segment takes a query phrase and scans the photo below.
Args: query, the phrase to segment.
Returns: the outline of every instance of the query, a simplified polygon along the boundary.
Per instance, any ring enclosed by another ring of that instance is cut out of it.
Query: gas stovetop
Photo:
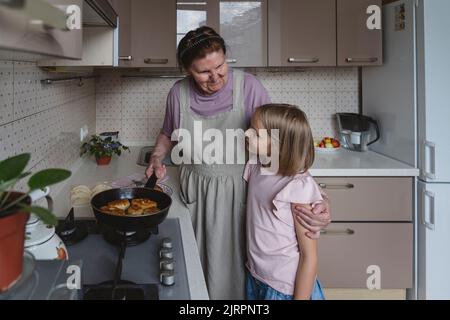
[[[120,245],[123,235],[109,229],[109,236],[105,236],[104,228],[98,226],[96,220],[76,220],[76,223],[87,227],[87,236],[77,243],[67,246],[69,260],[63,261],[36,261],[33,272],[34,276],[30,277],[27,285],[22,286],[22,290],[17,290],[8,298],[15,299],[110,299],[130,299],[167,300],[172,299],[181,300],[190,299],[186,268],[181,238],[181,231],[178,219],[166,219],[149,235],[128,235],[127,239],[132,241],[131,245],[124,246]],[[72,275],[71,282],[76,284],[75,271],[78,267],[81,275],[81,287],[77,290],[67,290],[65,284]],[[118,258],[123,254],[123,259]]]

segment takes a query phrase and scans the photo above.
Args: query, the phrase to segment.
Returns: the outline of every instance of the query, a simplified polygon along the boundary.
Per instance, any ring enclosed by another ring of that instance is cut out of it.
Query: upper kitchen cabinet
[[[382,65],[382,29],[377,29],[369,28],[372,14],[379,14],[381,19],[381,11],[377,13],[367,9],[371,6],[375,5],[382,9],[382,0],[337,0],[337,38],[338,48],[337,52],[338,58],[338,66],[359,66]]]
[[[118,63],[120,67],[131,67],[132,56],[131,53],[131,0],[110,0],[112,6],[119,16],[119,28],[118,59]]]
[[[177,13],[175,0],[131,0],[131,67],[177,67],[176,56],[176,35]]]
[[[82,12],[82,29],[83,39],[81,47],[82,52],[81,59],[77,60],[59,59],[47,59],[38,61],[38,66],[45,67],[75,67],[118,66],[118,52],[117,48],[118,40],[118,17],[116,12],[108,0],[101,0],[89,1],[85,0]]]
[[[225,40],[227,47],[227,57],[228,63],[235,67],[263,67],[267,66],[267,0],[252,1],[232,0],[225,1],[221,0],[194,1],[190,0],[179,0],[177,3],[177,44],[187,32],[200,26],[207,25],[215,29]]]
[[[228,63],[237,67],[263,67],[267,66],[267,0],[257,1],[222,1],[218,1],[219,9],[219,33],[224,39],[227,45],[227,53]]]
[[[82,55],[82,44],[81,11],[83,7],[83,1],[81,0],[10,0],[8,1],[0,1],[0,48],[20,52],[27,52],[36,54],[37,59],[44,56],[58,57],[72,59],[81,59]]]
[[[268,66],[336,66],[336,0],[269,0],[268,5]]]

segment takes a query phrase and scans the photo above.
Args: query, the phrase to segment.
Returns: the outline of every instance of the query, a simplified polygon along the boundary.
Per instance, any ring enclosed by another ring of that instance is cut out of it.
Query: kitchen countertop
[[[124,152],[120,158],[114,158],[109,166],[97,166],[95,162],[92,158],[86,158],[80,159],[81,162],[72,169],[72,177],[64,183],[59,185],[52,193],[54,201],[54,212],[59,217],[65,217],[69,211],[70,207],[69,199],[70,189],[74,186],[82,184],[92,187],[99,182],[111,182],[134,173],[143,172],[145,168],[136,164],[140,148],[131,148],[131,153]],[[167,172],[169,179],[163,183],[173,188],[172,203],[168,214],[168,218],[179,218],[182,239],[188,278],[191,299],[196,300],[201,300],[208,299],[208,294],[203,274],[197,245],[194,234],[189,211],[183,204],[179,196],[178,170],[177,167],[168,167]],[[91,207],[83,208],[75,208],[74,212],[76,218],[85,218],[94,217]]]
[[[343,148],[331,153],[316,153],[315,161],[313,167],[309,170],[312,176],[321,177],[357,176],[367,177],[374,176],[380,177],[385,176],[413,177],[419,175],[419,170],[411,166],[404,163],[382,155],[372,151],[362,152],[351,151]]]
[[[332,177],[337,176],[417,176],[420,172],[413,167],[371,151],[361,153],[342,149],[332,153],[316,153],[316,158],[313,166],[309,172],[314,176]],[[81,158],[72,169],[72,175],[70,179],[54,188],[52,194],[54,201],[54,212],[59,217],[65,217],[69,211],[70,207],[69,199],[70,189],[74,186],[82,184],[91,187],[100,182],[111,182],[135,173],[143,173],[145,168],[136,164],[141,147],[131,147],[131,153],[124,152],[120,158],[114,158],[109,166],[97,166],[92,158]],[[168,218],[179,218],[181,228],[190,292],[192,299],[209,299],[202,270],[198,251],[189,212],[180,199],[179,194],[178,167],[168,165],[167,170],[168,180],[163,182],[173,188],[172,205],[168,214]],[[83,208],[75,208],[75,218],[94,218],[91,207]]]

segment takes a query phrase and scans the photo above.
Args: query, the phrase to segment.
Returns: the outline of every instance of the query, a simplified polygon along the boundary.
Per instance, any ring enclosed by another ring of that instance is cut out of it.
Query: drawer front
[[[324,287],[331,288],[368,288],[367,283],[376,285],[375,277],[379,279],[380,289],[400,289],[412,287],[413,273],[413,223],[332,223],[324,232],[319,240],[319,262],[318,275]]]
[[[352,177],[327,178],[316,178],[316,180],[329,197],[331,206],[332,221],[412,221],[412,194],[413,186],[412,179],[408,177],[406,178]]]

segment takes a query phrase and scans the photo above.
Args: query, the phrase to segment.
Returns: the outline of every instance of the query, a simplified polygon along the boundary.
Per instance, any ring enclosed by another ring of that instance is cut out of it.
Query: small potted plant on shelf
[[[51,225],[57,225],[57,218],[48,209],[41,207],[32,205],[30,194],[32,192],[60,182],[68,178],[72,172],[62,169],[46,169],[33,174],[28,181],[28,186],[29,190],[26,192],[18,192],[14,191],[15,185],[22,179],[32,174],[24,171],[30,159],[30,154],[25,153],[0,161],[0,294],[10,288],[19,280],[22,273],[25,235],[25,226],[30,214],[33,213],[45,223]]]
[[[103,138],[97,135],[93,135],[90,140],[82,145],[81,150],[81,154],[88,153],[95,156],[98,165],[108,165],[111,161],[112,155],[115,154],[119,156],[121,155],[122,151],[129,151],[129,148],[117,141],[114,141],[112,137]]]

